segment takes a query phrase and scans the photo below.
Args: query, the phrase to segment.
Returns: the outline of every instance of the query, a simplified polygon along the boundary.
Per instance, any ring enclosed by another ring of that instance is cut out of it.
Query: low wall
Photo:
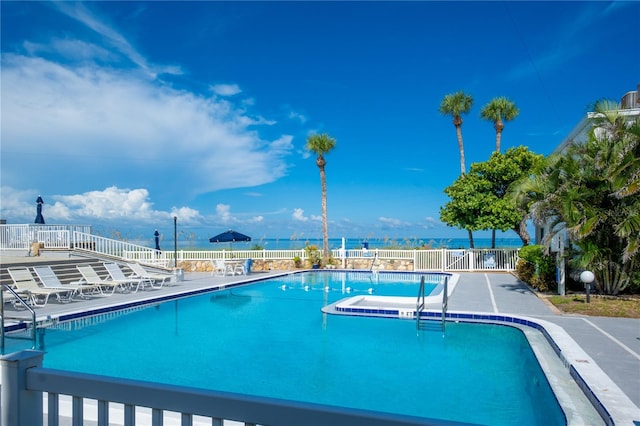
[[[345,264],[345,269],[364,270],[414,271],[414,267],[413,260],[385,259],[377,259],[374,261],[370,258],[347,258]],[[293,260],[289,259],[267,260],[253,259],[251,270],[256,271],[283,270],[308,269],[311,266],[303,261],[298,269]],[[211,273],[213,270],[213,263],[209,260],[192,260],[178,262],[178,267],[184,269],[185,272],[207,272]],[[342,263],[340,259],[334,259],[333,263],[327,266],[327,269],[331,268],[333,269],[337,268],[342,269]]]

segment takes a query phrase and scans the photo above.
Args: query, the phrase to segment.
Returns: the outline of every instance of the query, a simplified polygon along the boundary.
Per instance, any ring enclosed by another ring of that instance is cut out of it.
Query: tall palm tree
[[[500,152],[501,138],[502,132],[504,128],[504,121],[509,121],[514,119],[518,115],[519,111],[513,102],[504,97],[498,97],[492,99],[489,103],[484,106],[480,112],[481,118],[493,122],[496,133],[496,147],[495,152]],[[496,231],[492,228],[492,240],[491,247],[495,249],[495,237]]]
[[[329,152],[335,147],[336,141],[335,139],[326,134],[315,134],[308,137],[306,148],[317,155],[316,164],[320,171],[322,198],[322,210],[323,232],[323,264],[327,264],[329,257],[328,228],[327,211],[326,176],[325,171],[326,161],[324,157]]]
[[[439,110],[442,115],[451,115],[453,119],[453,125],[455,126],[459,148],[460,156],[460,163],[461,173],[465,175],[466,171],[464,153],[464,148],[461,128],[463,121],[461,115],[469,112],[473,104],[473,99],[471,95],[466,94],[462,91],[446,95],[441,102]]]
[[[465,94],[462,90],[454,93],[445,95],[440,105],[439,110],[442,115],[451,115],[453,119],[452,121],[455,128],[459,147],[460,159],[460,164],[461,174],[466,174],[464,148],[461,128],[463,121],[461,115],[469,112],[473,104],[473,99],[471,95]],[[468,229],[470,248],[474,248],[474,244],[472,231]]]
[[[514,120],[519,113],[519,110],[514,103],[505,97],[498,97],[493,99],[483,107],[480,113],[482,119],[483,119],[493,122],[496,133],[496,152],[500,152],[501,138],[502,132],[504,128],[504,122]]]

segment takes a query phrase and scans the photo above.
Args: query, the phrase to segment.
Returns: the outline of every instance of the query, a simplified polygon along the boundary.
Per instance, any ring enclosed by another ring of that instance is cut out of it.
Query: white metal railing
[[[220,425],[226,420],[244,422],[245,426],[258,424],[278,426],[316,426],[325,425],[340,426],[345,425],[389,426],[445,425],[451,422],[423,418],[270,398],[198,389],[42,368],[44,352],[28,350],[11,354],[0,359],[2,380],[2,389],[0,413],[0,426],[13,426],[18,425],[43,426],[45,414],[42,394],[47,393],[47,426],[58,426],[63,415],[71,418],[62,419],[66,424],[83,425],[84,403],[87,399],[97,403],[97,426],[106,426],[110,424],[110,404],[124,404],[124,426],[134,426],[142,408],[151,409],[151,426],[163,426],[165,412],[179,413],[182,426],[193,425],[194,418],[202,416],[209,419],[209,424]],[[72,405],[69,413],[60,413],[60,396],[71,396]]]
[[[44,248],[55,249],[67,249],[71,248],[71,241],[70,234],[69,230],[41,230],[37,232],[37,241],[44,243]]]
[[[290,260],[298,257],[303,261],[307,261],[307,252],[303,249],[289,250],[199,250],[159,251],[148,247],[94,235],[84,226],[46,225],[0,225],[0,249],[29,249],[32,241],[42,242],[44,247],[58,249],[62,248],[87,250],[100,254],[162,267],[171,267],[184,261],[202,261],[240,259],[250,258],[256,260]],[[508,249],[435,249],[431,250],[353,249],[344,250],[336,249],[331,250],[331,256],[345,265],[348,259],[402,260],[413,261],[413,271],[425,272],[434,271],[452,272],[473,271],[510,271],[515,269],[518,258],[518,248]]]
[[[32,243],[37,242],[45,243],[45,247],[49,244],[48,248],[70,248],[64,244],[70,244],[69,238],[72,232],[78,231],[91,234],[91,227],[87,225],[48,225],[26,224],[0,224],[0,250],[11,250],[15,249],[24,250],[29,250]]]

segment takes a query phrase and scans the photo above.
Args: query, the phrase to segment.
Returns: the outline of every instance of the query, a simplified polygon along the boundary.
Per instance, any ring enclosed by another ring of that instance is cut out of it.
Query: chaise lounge
[[[108,295],[112,295],[118,290],[123,293],[129,293],[129,287],[127,282],[113,281],[115,280],[101,278],[95,270],[91,265],[77,265],[77,268],[83,277],[83,280],[88,284],[99,285],[103,294]],[[104,288],[111,289],[111,293],[104,293]]]
[[[131,288],[134,293],[138,291],[138,289],[142,288],[144,289],[147,285],[153,287],[153,280],[148,278],[130,277],[125,276],[121,268],[115,263],[111,263],[105,262],[103,264],[105,268],[114,282],[120,282],[129,284]]]
[[[61,303],[66,303],[71,301],[76,290],[71,289],[67,290],[61,289],[49,289],[40,287],[30,271],[27,267],[21,267],[19,268],[8,268],[7,270],[14,283],[16,291],[27,296],[27,302],[33,306],[38,307],[43,307],[48,303],[49,297],[54,296]]]
[[[166,281],[171,279],[172,275],[167,274],[153,273],[146,271],[142,265],[138,263],[127,263],[127,266],[131,269],[133,273],[132,277],[140,278],[145,279],[149,279],[153,281],[154,286],[159,286],[158,288],[162,286]]]
[[[74,284],[76,283],[62,284],[61,282],[51,267],[52,266],[36,266],[32,268],[39,279],[44,288],[55,290],[73,290],[75,294],[82,298],[89,298],[91,294],[97,293],[101,293],[100,285],[86,284]]]

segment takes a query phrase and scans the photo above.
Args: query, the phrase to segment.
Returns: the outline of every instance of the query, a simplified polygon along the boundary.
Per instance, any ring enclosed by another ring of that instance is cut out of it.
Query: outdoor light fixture
[[[580,280],[584,283],[586,292],[586,303],[590,303],[590,297],[591,283],[594,281],[595,277],[594,273],[588,270],[586,270],[580,273]]]

